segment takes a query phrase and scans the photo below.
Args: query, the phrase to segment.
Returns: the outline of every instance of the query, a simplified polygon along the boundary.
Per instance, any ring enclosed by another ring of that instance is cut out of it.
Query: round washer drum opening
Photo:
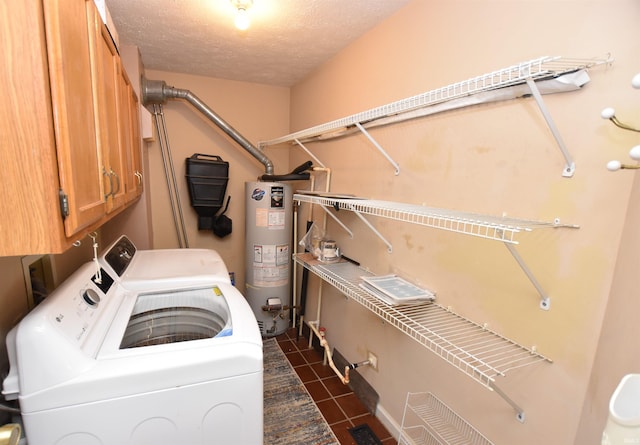
[[[138,294],[120,344],[120,349],[124,349],[206,339],[232,335],[232,326],[226,299],[219,287],[215,285],[210,287]]]
[[[190,307],[172,307],[152,310],[137,314],[131,317],[119,349],[123,349],[212,338],[219,334],[225,327],[226,321],[223,317],[216,313],[206,309]]]

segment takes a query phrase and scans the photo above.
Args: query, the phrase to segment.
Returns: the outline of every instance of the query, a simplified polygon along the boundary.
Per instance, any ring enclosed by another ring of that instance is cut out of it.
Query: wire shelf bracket
[[[329,216],[341,227],[347,232],[350,238],[353,238],[353,233],[336,215],[328,209],[326,205],[320,204],[319,203],[320,206],[326,213]]]
[[[357,210],[354,206],[349,205],[349,210],[356,214],[357,217],[381,240],[386,244],[388,253],[392,253],[393,249],[392,250],[392,245],[373,225],[363,216],[361,212]]]
[[[531,91],[534,98],[550,130],[553,135],[560,150],[565,160],[565,166],[562,173],[562,177],[572,177],[575,172],[575,164],[565,145],[565,144],[545,104],[541,94],[533,79],[529,77],[526,82]]]
[[[326,168],[325,164],[320,161],[304,144],[297,139],[294,139],[294,142],[308,155],[316,162],[316,164],[323,168]]]
[[[450,310],[434,302],[408,305],[390,306],[360,287],[363,276],[374,276],[370,271],[345,261],[332,264],[324,264],[313,258],[310,253],[293,255],[294,260],[345,295],[349,297],[435,354],[474,380],[500,396],[516,411],[518,421],[524,422],[524,411],[497,386],[495,379],[499,376],[504,377],[510,371],[542,362],[553,362],[532,348],[526,348],[503,336]]]
[[[357,122],[355,124],[358,129],[362,134],[366,136],[371,143],[387,160],[394,167],[396,176],[400,174],[400,169],[399,164],[394,161],[387,153],[377,141],[365,130],[361,123]]]
[[[540,308],[543,310],[549,310],[551,302],[549,297],[540,284],[536,278],[528,267],[513,245],[505,243],[505,245],[523,271],[536,289],[541,298],[540,301]]]

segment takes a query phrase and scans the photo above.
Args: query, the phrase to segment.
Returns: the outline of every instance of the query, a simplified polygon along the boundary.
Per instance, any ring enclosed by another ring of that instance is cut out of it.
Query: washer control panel
[[[99,275],[95,273],[95,268],[90,266],[80,269],[46,299],[50,300],[49,309],[52,322],[67,338],[82,345],[86,344],[89,333],[99,321],[103,313],[108,311],[109,301],[107,294],[115,292],[114,280],[107,272],[102,269]]]

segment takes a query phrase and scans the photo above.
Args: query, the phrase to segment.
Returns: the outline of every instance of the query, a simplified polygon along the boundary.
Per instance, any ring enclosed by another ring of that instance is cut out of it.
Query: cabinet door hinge
[[[69,207],[68,196],[61,188],[59,191],[59,201],[61,212],[63,219],[69,216]]]

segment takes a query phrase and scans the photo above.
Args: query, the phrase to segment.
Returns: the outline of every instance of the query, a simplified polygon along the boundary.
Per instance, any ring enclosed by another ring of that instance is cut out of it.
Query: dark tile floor
[[[323,365],[323,358],[322,354],[309,346],[308,339],[303,337],[296,339],[297,333],[295,329],[291,329],[277,337],[278,343],[309,392],[322,414],[333,430],[341,445],[357,445],[349,433],[347,429],[363,424],[367,424],[384,445],[396,444],[396,441],[378,419],[370,413],[348,386],[342,384],[330,367]]]

